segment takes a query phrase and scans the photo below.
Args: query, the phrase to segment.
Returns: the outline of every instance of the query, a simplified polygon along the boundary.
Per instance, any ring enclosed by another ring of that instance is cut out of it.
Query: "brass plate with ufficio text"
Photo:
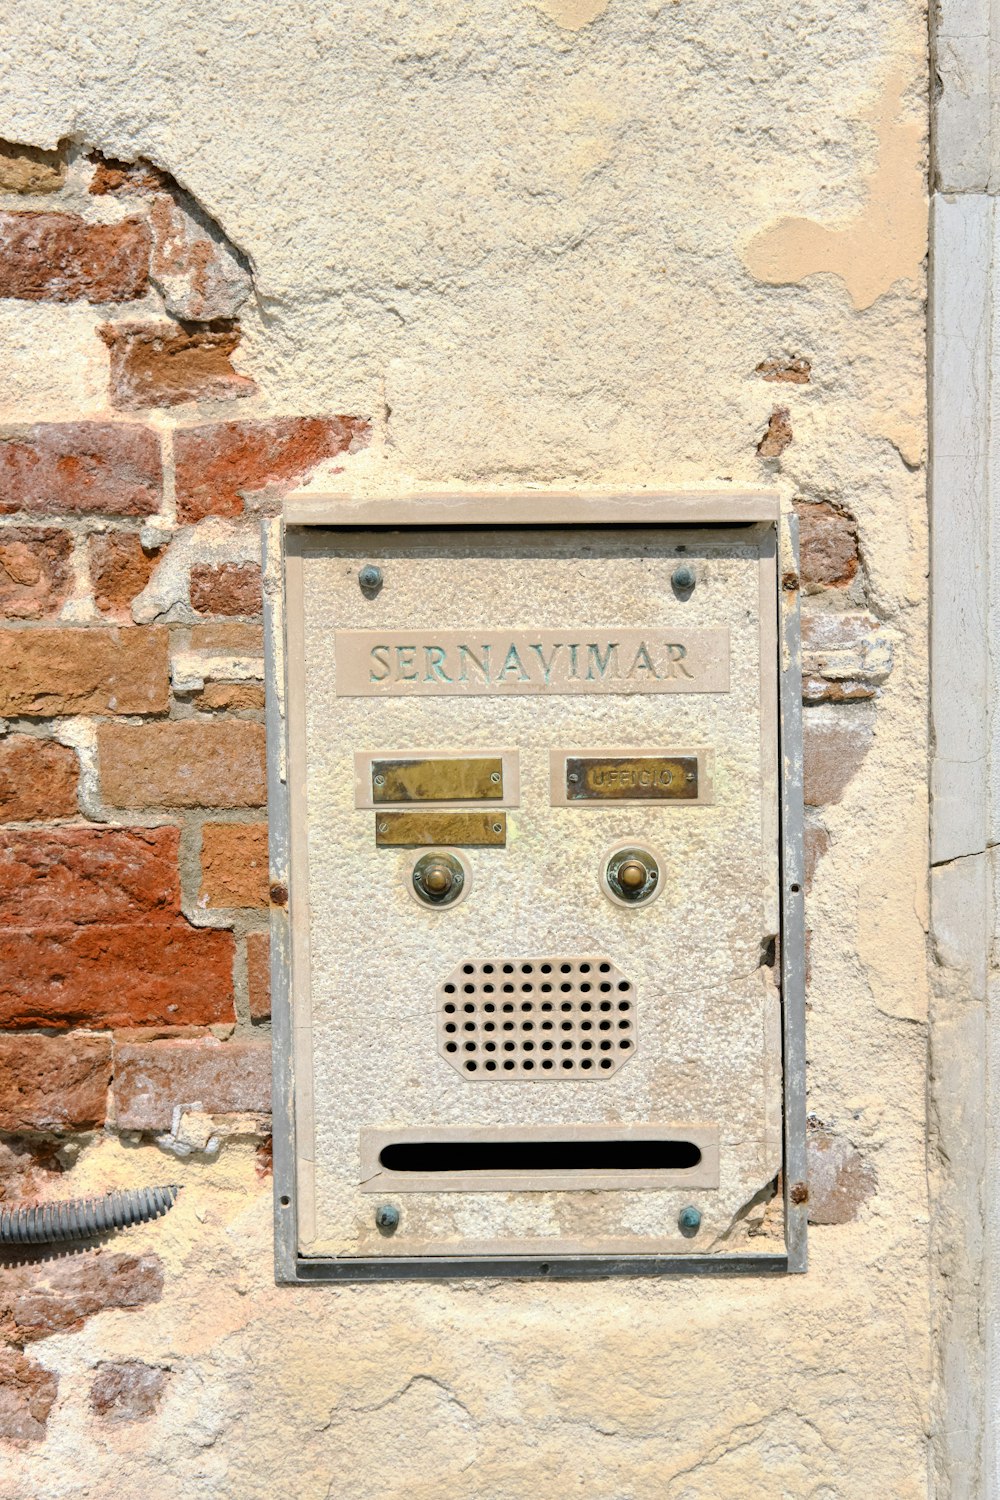
[[[646,756],[647,757],[566,758],[566,801],[601,800],[694,800],[698,799],[698,761],[696,756],[684,756],[673,758]]]
[[[503,765],[501,757],[393,759],[374,760],[371,767],[373,803],[378,804],[393,804],[413,802],[440,802],[497,800],[503,798]]]
[[[422,847],[426,846],[463,847],[506,846],[506,814],[497,812],[416,811],[412,812],[385,811],[376,813],[376,847]]]

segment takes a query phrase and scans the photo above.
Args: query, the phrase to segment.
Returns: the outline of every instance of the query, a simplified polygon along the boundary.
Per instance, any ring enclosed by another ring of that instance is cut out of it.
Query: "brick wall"
[[[259,518],[318,466],[366,443],[364,417],[318,412],[278,414],[260,409],[251,372],[238,367],[241,307],[255,294],[250,266],[210,217],[172,180],[146,163],[122,164],[76,150],[46,153],[7,144],[0,151],[0,296],[30,319],[38,303],[90,318],[88,359],[104,371],[105,409],[73,408],[77,386],[68,370],[57,422],[26,404],[0,431],[0,929],[0,1133],[42,1140],[97,1128],[168,1132],[184,1107],[212,1113],[269,1111],[268,895]],[[15,1174],[0,1191],[16,1198],[21,1183]]]

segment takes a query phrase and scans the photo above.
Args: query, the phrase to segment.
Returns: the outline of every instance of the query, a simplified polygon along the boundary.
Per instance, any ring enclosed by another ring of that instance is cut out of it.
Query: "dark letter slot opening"
[[[511,1140],[455,1140],[394,1142],[383,1147],[379,1155],[379,1165],[389,1172],[426,1174],[455,1173],[523,1174],[542,1177],[545,1173],[592,1172],[636,1173],[675,1172],[698,1167],[703,1154],[696,1144],[681,1139],[621,1139]]]

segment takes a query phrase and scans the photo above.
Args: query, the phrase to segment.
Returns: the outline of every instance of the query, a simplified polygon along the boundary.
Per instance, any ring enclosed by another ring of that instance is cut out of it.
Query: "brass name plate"
[[[337,696],[545,695],[729,692],[730,680],[730,640],[728,627],[697,630],[631,629],[569,629],[561,630],[484,631],[416,630],[410,632],[334,631]]]
[[[699,793],[697,756],[669,758],[655,756],[597,758],[566,757],[566,801],[595,800],[697,800]]]
[[[381,847],[411,847],[428,846],[474,847],[506,846],[506,814],[499,812],[416,811],[412,812],[384,811],[376,814],[376,846]]]
[[[499,800],[503,799],[503,761],[498,757],[390,759],[374,760],[371,765],[372,799],[375,804]]]

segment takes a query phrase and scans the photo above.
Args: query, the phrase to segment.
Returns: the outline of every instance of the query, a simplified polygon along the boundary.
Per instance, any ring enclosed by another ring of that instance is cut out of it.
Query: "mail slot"
[[[282,520],[266,523],[272,883],[290,892],[272,911],[277,1271],[281,1281],[446,1276],[584,1276],[701,1271],[799,1272],[805,1265],[799,673],[795,525],[770,491],[719,495],[420,497],[398,501],[291,497]]]

